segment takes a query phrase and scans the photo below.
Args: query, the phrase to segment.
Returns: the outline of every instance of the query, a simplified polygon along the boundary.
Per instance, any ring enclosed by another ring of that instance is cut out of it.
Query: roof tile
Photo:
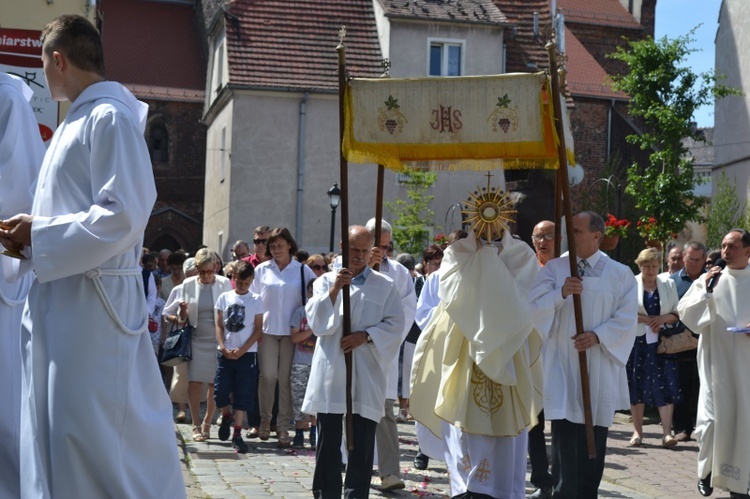
[[[566,22],[628,28],[641,29],[642,27],[635,17],[625,9],[618,0],[558,0],[557,7],[565,16]]]
[[[371,0],[348,0],[344,2],[332,2],[327,0],[235,0],[227,9],[225,15],[231,86],[310,90],[336,90],[338,86],[338,61],[336,49],[339,31],[342,26],[348,27],[345,41],[348,72],[359,77],[375,77],[380,75],[382,58]]]
[[[491,0],[378,0],[384,9],[386,16],[396,18],[420,19],[430,21],[446,21],[466,23],[495,24],[506,22],[506,18]]]

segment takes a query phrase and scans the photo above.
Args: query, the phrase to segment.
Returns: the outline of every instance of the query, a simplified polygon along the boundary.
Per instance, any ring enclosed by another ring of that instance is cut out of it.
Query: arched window
[[[148,146],[152,162],[167,162],[169,158],[169,135],[166,127],[162,122],[158,122],[151,125],[148,140]]]

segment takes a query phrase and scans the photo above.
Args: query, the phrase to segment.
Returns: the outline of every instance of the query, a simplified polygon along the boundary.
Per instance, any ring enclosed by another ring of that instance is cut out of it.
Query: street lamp
[[[334,252],[335,219],[336,210],[340,202],[341,196],[341,192],[336,182],[335,181],[333,185],[327,192],[329,200],[329,204],[331,208],[331,225],[330,238],[329,251]]]

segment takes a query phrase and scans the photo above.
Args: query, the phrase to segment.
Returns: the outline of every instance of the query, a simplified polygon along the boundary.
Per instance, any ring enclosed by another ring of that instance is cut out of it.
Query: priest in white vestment
[[[33,92],[25,82],[17,77],[0,72],[0,220],[8,218],[20,212],[28,212],[31,207],[36,180],[45,152],[38,125],[29,102]],[[18,261],[8,257],[0,257],[0,265],[3,269],[0,279],[0,391],[3,395],[3,401],[0,405],[0,450],[0,499],[20,497],[19,466],[19,449],[21,382],[20,331],[21,316],[33,276],[27,275],[14,282],[7,281],[3,274],[14,275]]]
[[[533,252],[527,244],[515,238],[506,230],[497,246],[486,244],[473,233],[446,248],[439,273],[438,293],[440,301],[417,343],[412,372],[411,410],[415,419],[444,441],[444,457],[450,472],[452,497],[482,495],[494,498],[523,498],[525,494],[527,428],[533,424],[541,406],[541,338],[534,327],[526,295],[539,268]],[[433,453],[440,447],[425,442]]]
[[[156,196],[151,163],[143,135],[149,108],[119,84],[105,80],[101,43],[95,27],[82,16],[69,15],[56,18],[42,30],[42,63],[53,100],[70,100],[70,109],[54,135],[42,166],[30,215],[20,214],[3,221],[13,229],[0,231],[4,246],[21,243],[28,258],[21,266],[36,273],[22,318],[21,498],[178,498],[186,496],[177,450],[170,403],[162,383],[147,330],[147,313],[139,264],[144,233]]]
[[[313,496],[319,499],[340,498],[342,493],[341,467],[341,453],[342,420],[346,410],[346,381],[345,352],[352,352],[352,390],[353,448],[349,453],[344,487],[346,496],[352,499],[362,499],[368,497],[372,473],[376,426],[384,415],[387,373],[393,359],[397,357],[405,326],[404,313],[398,290],[390,278],[373,270],[367,265],[374,240],[372,234],[363,226],[352,226],[348,232],[350,257],[349,266],[320,276],[314,283],[314,295],[306,305],[308,324],[318,338],[313,356],[310,374],[302,411],[318,417],[318,443],[313,481]],[[351,334],[343,337],[343,298],[341,290],[346,284],[350,287]]]
[[[732,497],[747,497],[750,479],[750,392],[747,385],[750,378],[750,334],[741,330],[750,328],[750,269],[747,264],[750,253],[750,234],[742,229],[733,229],[723,239],[721,252],[726,264],[725,270],[715,266],[695,280],[677,307],[682,322],[700,336],[697,355],[700,380],[699,404],[695,434],[699,445],[698,464],[699,490],[703,495],[710,495],[713,486],[730,491]]]
[[[636,280],[629,268],[611,259],[598,249],[604,230],[604,222],[597,213],[583,211],[573,218],[574,233],[577,256],[582,277],[570,277],[569,253],[550,261],[540,270],[529,296],[529,301],[535,312],[540,333],[547,337],[544,365],[544,404],[545,418],[552,421],[552,475],[555,483],[553,498],[595,498],[603,472],[608,428],[612,424],[615,410],[629,409],[629,395],[625,367],[636,336],[638,306]],[[579,361],[579,351],[586,351],[597,459],[589,459],[586,444]],[[584,332],[577,337],[572,294],[580,294]]]

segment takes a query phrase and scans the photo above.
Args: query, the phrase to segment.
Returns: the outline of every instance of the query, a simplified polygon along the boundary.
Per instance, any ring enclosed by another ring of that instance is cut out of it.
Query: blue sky
[[[714,42],[718,26],[718,16],[722,0],[658,0],[656,10],[655,38],[659,39],[666,36],[672,39],[686,34],[689,30],[702,23],[694,35],[695,41],[690,47],[702,50],[691,55],[687,62],[697,74],[714,68],[715,50]],[[711,127],[714,123],[713,104],[699,109],[696,113],[695,118],[699,127]]]

